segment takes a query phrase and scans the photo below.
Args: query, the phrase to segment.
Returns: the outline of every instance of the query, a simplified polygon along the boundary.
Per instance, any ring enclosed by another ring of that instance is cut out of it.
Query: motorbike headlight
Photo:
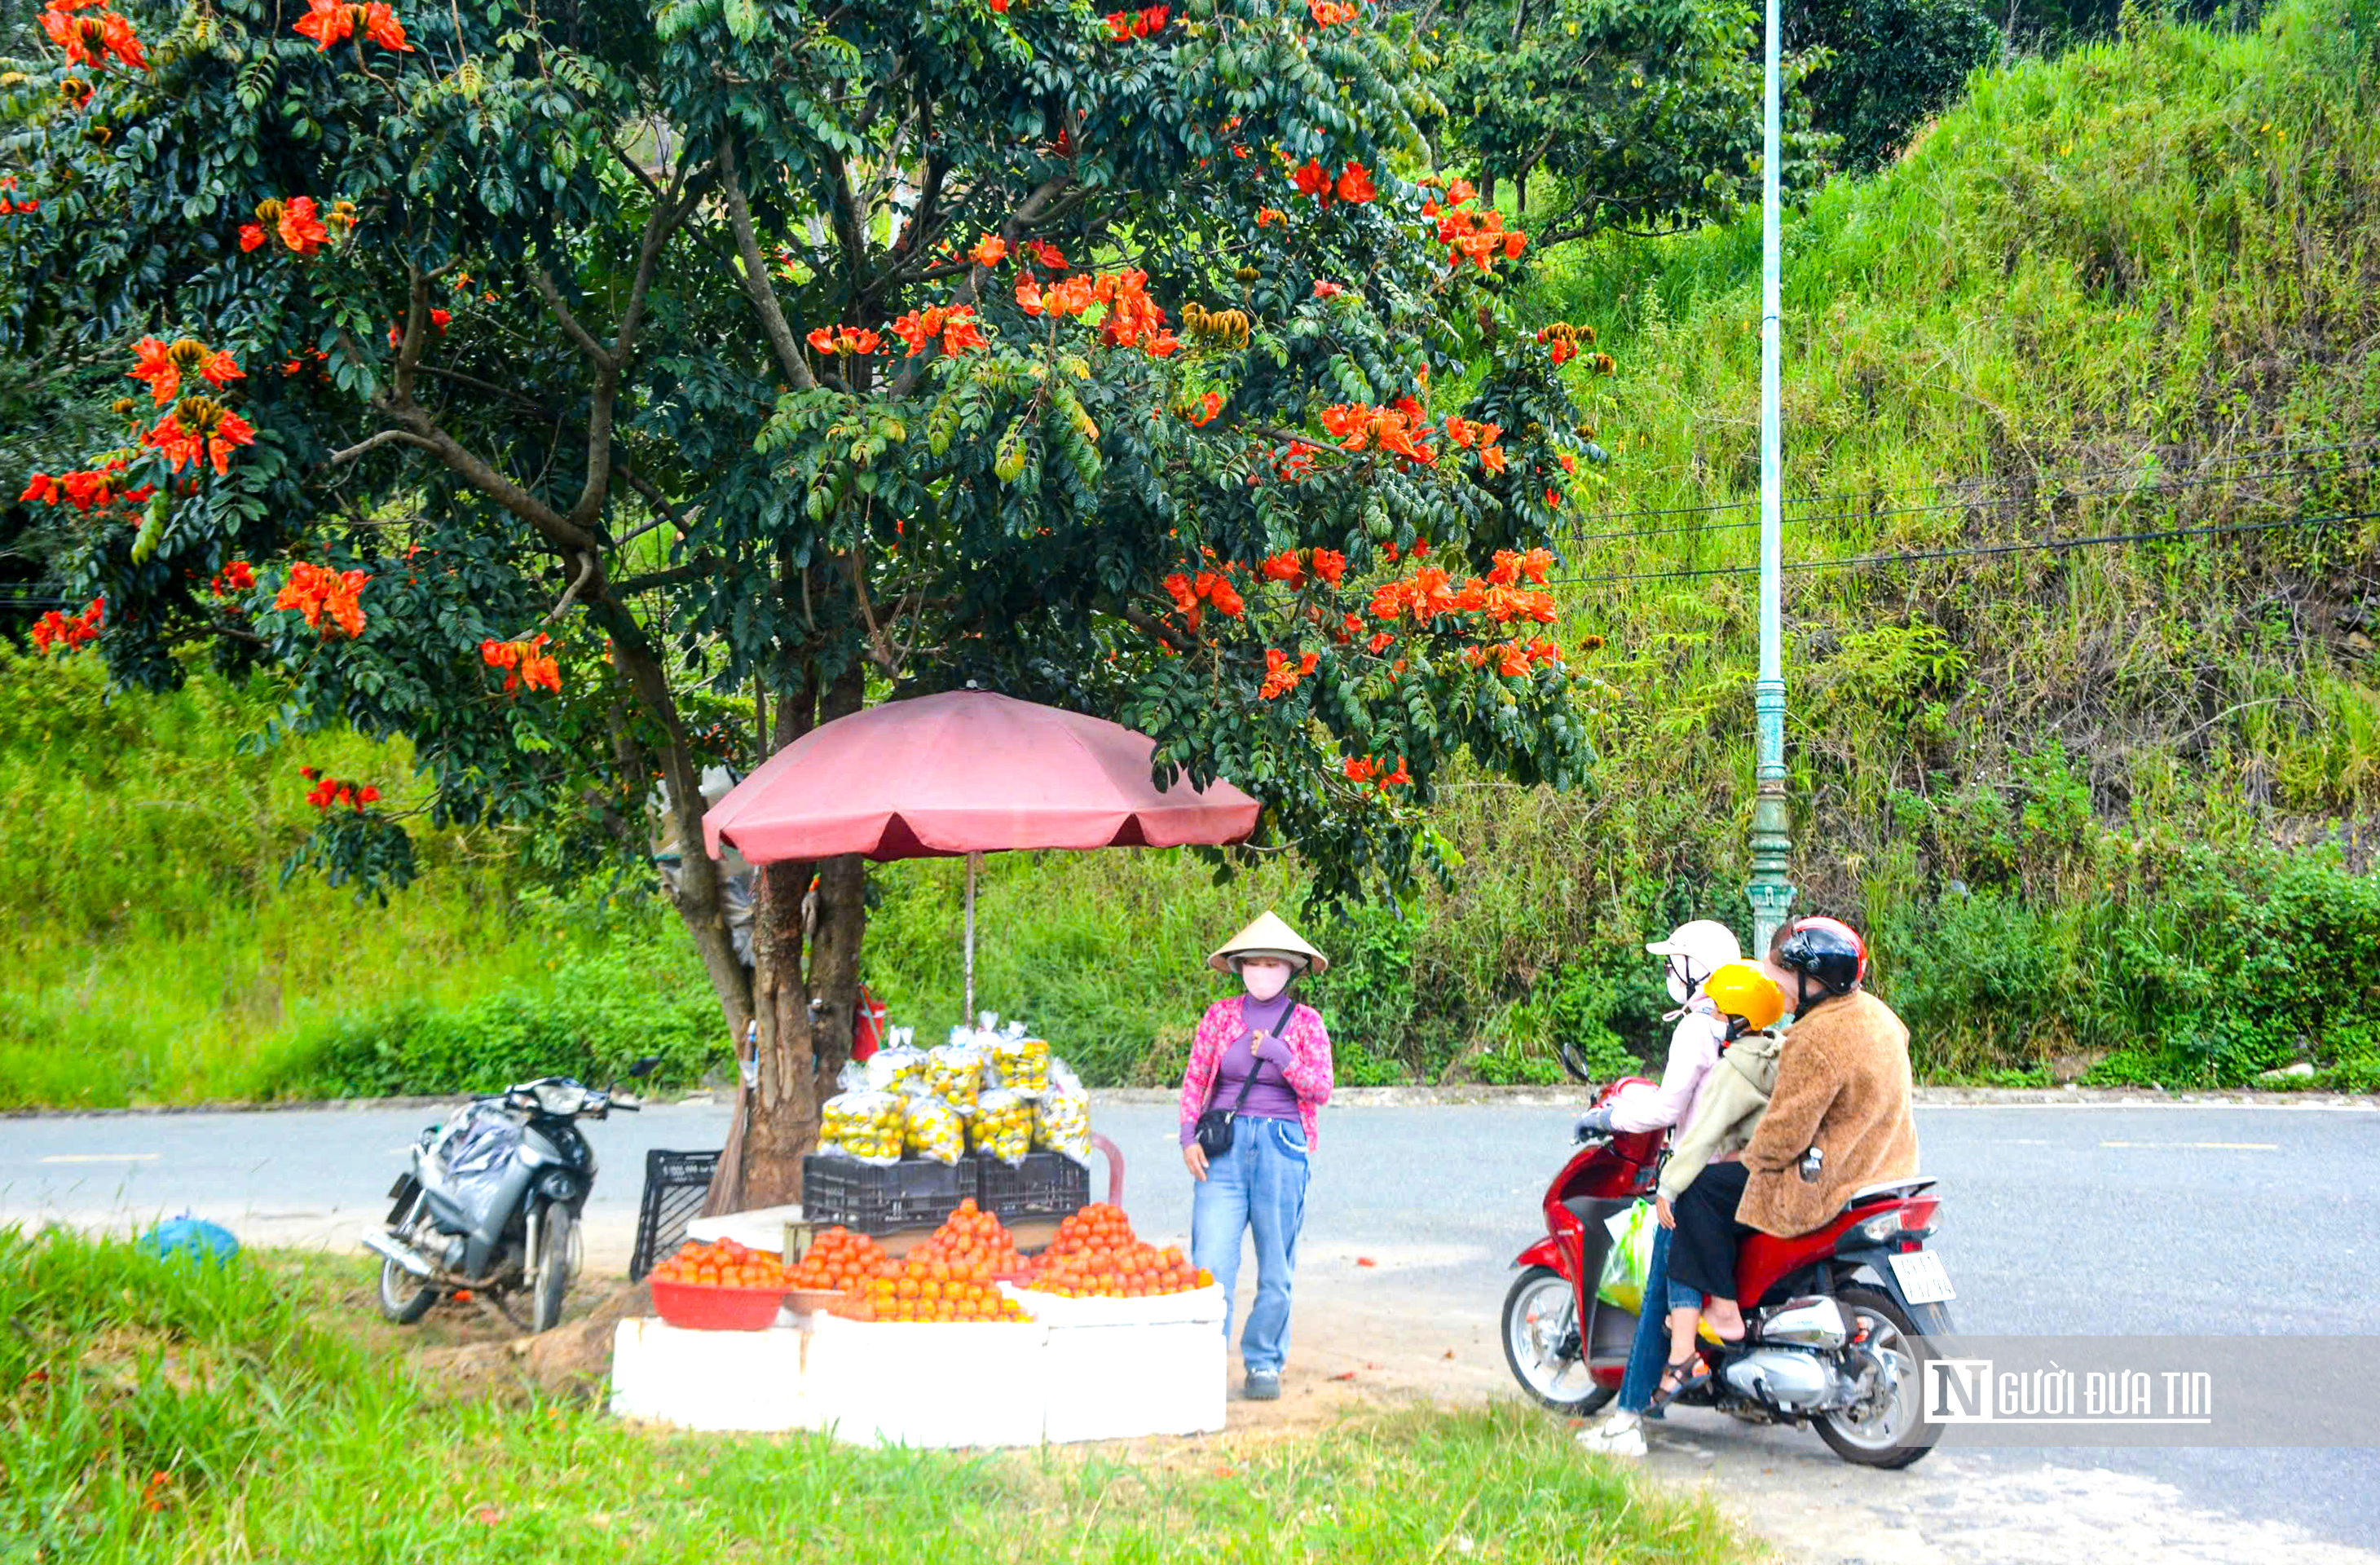
[[[587,1094],[583,1086],[566,1083],[543,1083],[533,1088],[539,1109],[544,1113],[557,1117],[566,1117],[577,1114],[585,1105]]]

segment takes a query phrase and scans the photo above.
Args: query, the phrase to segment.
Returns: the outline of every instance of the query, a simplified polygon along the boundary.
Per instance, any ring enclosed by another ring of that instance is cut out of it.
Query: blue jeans
[[[1296,1250],[1309,1176],[1308,1150],[1300,1122],[1274,1118],[1238,1118],[1232,1149],[1210,1163],[1207,1179],[1195,1186],[1192,1222],[1192,1264],[1211,1272],[1224,1293],[1224,1338],[1230,1338],[1244,1233],[1253,1233],[1258,1277],[1256,1299],[1241,1340],[1242,1359],[1248,1373],[1280,1373],[1289,1343],[1291,1302]]]
[[[1669,1336],[1665,1307],[1670,1293],[1667,1266],[1672,1230],[1657,1224],[1639,1320],[1617,1401],[1620,1411],[1643,1413],[1648,1407],[1667,1361]]]

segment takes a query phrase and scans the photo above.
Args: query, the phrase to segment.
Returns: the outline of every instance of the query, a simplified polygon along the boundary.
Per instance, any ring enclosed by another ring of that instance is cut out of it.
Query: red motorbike
[[[1928,1453],[1941,1431],[1921,1416],[1921,1367],[1952,1327],[1945,1303],[1955,1295],[1938,1256],[1925,1249],[1939,1205],[1929,1179],[1907,1179],[1862,1188],[1827,1227],[1791,1239],[1755,1233],[1740,1247],[1736,1292],[1747,1324],[1742,1342],[1701,1347],[1710,1375],[1679,1396],[1672,1405],[1714,1407],[1752,1423],[1812,1425],[1833,1450],[1847,1462],[1883,1468],[1904,1468]],[[1524,1389],[1543,1405],[1572,1417],[1592,1414],[1617,1394],[1637,1326],[1637,1315],[1597,1297],[1612,1239],[1607,1221],[1655,1190],[1666,1131],[1586,1138],[1548,1186],[1542,1203],[1548,1233],[1516,1257],[1521,1270],[1504,1303],[1503,1337],[1509,1365]],[[1598,1105],[1640,1078],[1623,1078],[1600,1090]]]

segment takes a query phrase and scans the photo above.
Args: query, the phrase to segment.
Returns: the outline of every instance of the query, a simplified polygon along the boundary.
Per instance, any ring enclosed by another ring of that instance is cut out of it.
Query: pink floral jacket
[[[1309,1149],[1318,1144],[1317,1124],[1318,1110],[1330,1100],[1334,1081],[1330,1041],[1320,1017],[1312,1007],[1301,1003],[1293,1006],[1281,1036],[1292,1048],[1294,1061],[1282,1074],[1299,1101],[1301,1122]],[[1180,1099],[1180,1124],[1185,1133],[1206,1110],[1222,1056],[1245,1029],[1243,997],[1232,997],[1212,1004],[1194,1035]]]

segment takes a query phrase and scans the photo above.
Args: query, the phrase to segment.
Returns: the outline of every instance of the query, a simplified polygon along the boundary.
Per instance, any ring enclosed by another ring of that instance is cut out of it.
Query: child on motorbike
[[[1741,960],[1741,946],[1726,925],[1706,919],[1680,925],[1665,940],[1646,944],[1647,952],[1664,959],[1666,987],[1677,1009],[1668,1014],[1676,1021],[1660,1085],[1633,1086],[1621,1092],[1610,1104],[1580,1117],[1577,1136],[1665,1129],[1692,1122],[1706,1083],[1718,1060],[1727,1026],[1703,992],[1705,984],[1719,968]],[[1642,1315],[1613,1415],[1581,1431],[1580,1442],[1607,1455],[1642,1456],[1645,1449],[1638,1420],[1649,1405],[1663,1362],[1665,1336],[1659,1316],[1666,1295],[1670,1230],[1665,1227],[1655,1232]]]

